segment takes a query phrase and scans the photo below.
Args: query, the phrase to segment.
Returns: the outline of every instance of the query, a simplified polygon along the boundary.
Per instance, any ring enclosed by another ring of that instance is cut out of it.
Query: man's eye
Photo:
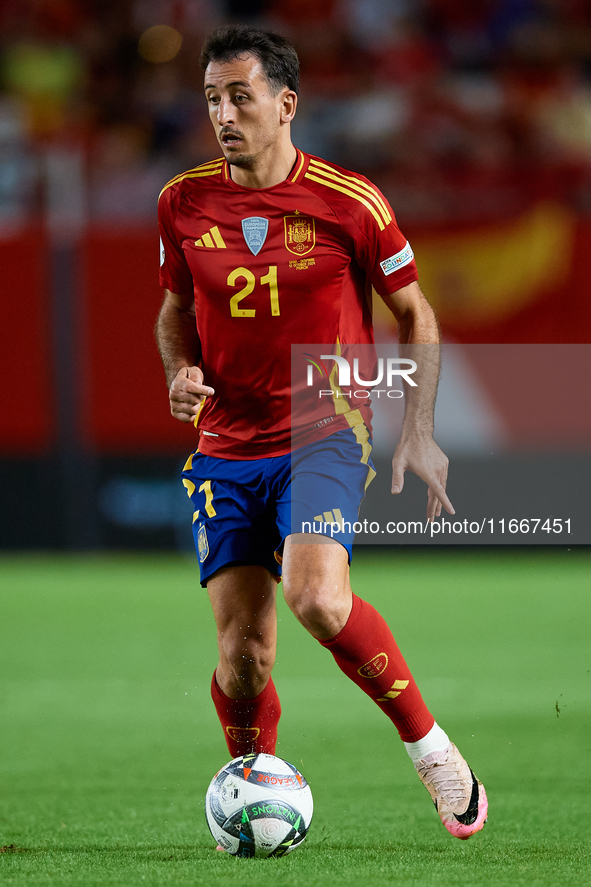
[[[219,103],[219,97],[215,96],[209,96],[208,98],[208,102],[211,104],[215,104]]]

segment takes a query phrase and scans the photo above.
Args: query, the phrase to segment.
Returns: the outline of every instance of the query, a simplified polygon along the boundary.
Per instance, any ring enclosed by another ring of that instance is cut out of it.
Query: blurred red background
[[[6,478],[16,462],[44,465],[48,458],[97,470],[101,457],[181,454],[195,446],[195,432],[170,418],[164,381],[152,333],[161,298],[157,283],[158,245],[155,214],[158,191],[173,175],[219,155],[203,100],[198,55],[205,34],[221,23],[243,21],[280,31],[293,40],[302,61],[302,88],[293,139],[300,148],[366,175],[384,191],[415,251],[422,287],[438,313],[445,341],[456,343],[590,343],[591,326],[591,5],[585,0],[329,0],[105,0],[5,0],[0,6],[0,251],[4,337],[0,355],[0,453]],[[508,442],[524,448],[544,431],[514,402],[495,400],[496,378],[471,361],[489,405],[501,411]],[[587,408],[560,410],[564,442],[582,433]],[[395,335],[391,320],[376,305],[376,328],[380,339]],[[60,483],[74,500],[79,482],[64,469]],[[561,449],[561,435],[553,432],[552,445]]]

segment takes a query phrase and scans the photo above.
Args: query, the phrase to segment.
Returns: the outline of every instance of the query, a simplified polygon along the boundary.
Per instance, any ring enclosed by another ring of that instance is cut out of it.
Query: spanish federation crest
[[[198,556],[200,563],[203,563],[209,554],[209,548],[206,530],[204,524],[200,524],[198,528],[197,537]]]
[[[250,217],[242,220],[241,224],[244,238],[248,247],[252,254],[256,256],[260,251],[264,244],[268,231],[269,222],[266,218],[260,217]]]
[[[313,218],[303,216],[298,213],[284,217],[285,235],[285,244],[288,250],[297,255],[302,256],[312,251],[315,245],[315,223]]]

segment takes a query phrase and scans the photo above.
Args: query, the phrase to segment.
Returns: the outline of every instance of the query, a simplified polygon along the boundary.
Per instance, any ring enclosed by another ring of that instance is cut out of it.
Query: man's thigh
[[[280,568],[274,554],[281,542],[276,522],[275,503],[270,495],[265,476],[269,460],[242,461],[221,459],[194,453],[187,462],[182,474],[182,481],[194,506],[193,531],[200,568],[202,585],[206,587],[209,579],[222,568],[243,565],[261,566],[275,576],[280,575]]]
[[[267,623],[270,618],[274,621],[277,579],[263,567],[254,565],[223,567],[208,580],[207,589],[218,631],[223,632],[231,625],[244,629],[243,633],[252,633],[251,629],[259,630],[262,625]]]
[[[325,640],[336,636],[346,623],[352,608],[352,596],[349,578],[349,560],[346,548],[330,538],[307,534],[302,535],[294,534],[286,539],[283,557],[283,591],[286,602],[301,623],[316,639]]]
[[[302,534],[314,534],[318,543],[321,537],[335,540],[346,549],[350,561],[353,541],[361,503],[368,485],[375,473],[371,459],[371,443],[366,429],[363,425],[361,430],[349,429],[337,432],[322,440],[293,452],[291,462],[291,471],[288,487],[278,501],[278,524],[282,540],[293,533],[295,541]]]

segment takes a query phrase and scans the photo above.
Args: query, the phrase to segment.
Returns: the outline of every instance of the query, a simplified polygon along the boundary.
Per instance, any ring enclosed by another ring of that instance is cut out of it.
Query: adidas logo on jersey
[[[209,231],[202,235],[202,237],[195,241],[195,246],[205,248],[218,248],[225,249],[226,245],[219,230],[218,226],[213,226]]]

